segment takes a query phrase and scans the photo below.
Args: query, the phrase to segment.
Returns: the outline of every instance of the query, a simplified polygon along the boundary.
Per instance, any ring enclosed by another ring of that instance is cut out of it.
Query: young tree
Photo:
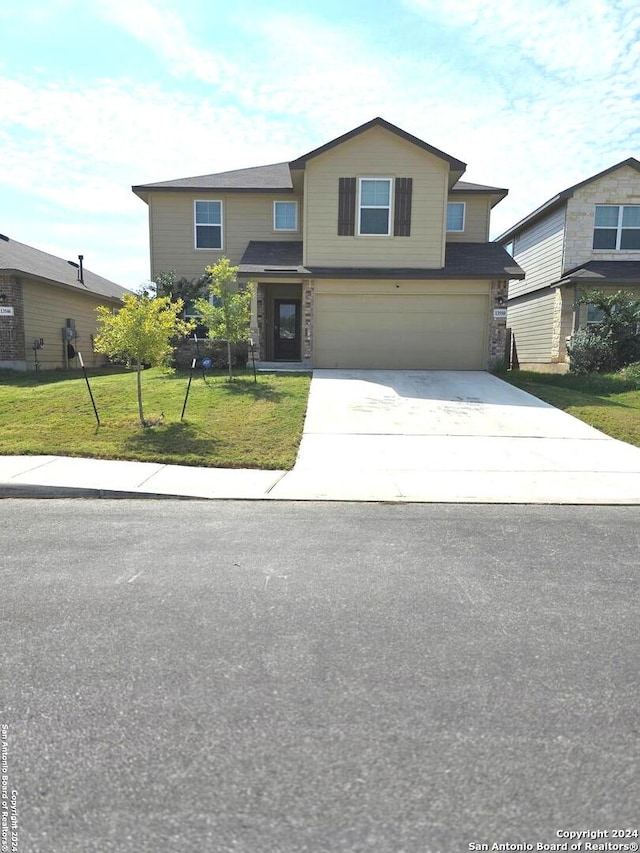
[[[172,339],[189,333],[193,327],[192,323],[180,319],[179,315],[183,309],[182,301],[172,302],[169,297],[150,298],[146,296],[127,295],[123,299],[123,307],[114,315],[109,307],[99,306],[96,310],[98,317],[98,333],[94,341],[95,350],[137,366],[137,387],[139,418],[142,426],[148,426],[143,413],[141,376],[142,364],[155,366],[167,363],[173,352]]]
[[[227,346],[229,373],[229,381],[233,378],[232,369],[231,345],[248,340],[250,335],[251,303],[255,286],[255,282],[248,282],[244,288],[238,288],[237,280],[238,267],[232,266],[228,258],[223,258],[214,265],[206,268],[206,273],[210,279],[209,291],[212,298],[211,302],[205,299],[198,299],[195,303],[196,312],[201,315],[203,324],[209,328],[209,339],[226,340]]]

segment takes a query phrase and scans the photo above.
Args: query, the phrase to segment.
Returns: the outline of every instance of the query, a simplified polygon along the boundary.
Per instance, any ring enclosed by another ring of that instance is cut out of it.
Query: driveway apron
[[[573,503],[640,504],[640,449],[611,438],[555,408],[485,372],[350,370],[315,370],[312,382],[304,431],[296,466],[274,486],[269,497],[282,499],[516,503]]]

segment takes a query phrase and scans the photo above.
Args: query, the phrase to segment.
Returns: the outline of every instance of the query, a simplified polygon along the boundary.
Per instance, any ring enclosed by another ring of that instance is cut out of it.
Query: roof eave
[[[227,187],[213,186],[209,187],[195,186],[171,186],[167,187],[161,186],[145,185],[147,186],[133,186],[132,191],[141,198],[148,203],[148,194],[152,192],[187,192],[192,193],[215,192],[221,194],[237,193],[266,194],[272,193],[285,194],[294,194],[293,187]]]
[[[122,301],[122,295],[109,295],[101,293],[90,287],[85,284],[78,282],[78,285],[39,275],[27,270],[14,268],[0,268],[0,273],[11,275],[26,277],[37,282],[53,286],[66,288],[74,292],[84,293],[88,295],[118,303]]]
[[[493,242],[500,243],[508,242],[522,230],[527,226],[532,224],[544,215],[549,213],[561,206],[572,194],[566,195],[566,190],[562,193],[559,193],[522,219],[510,228],[497,237]]]

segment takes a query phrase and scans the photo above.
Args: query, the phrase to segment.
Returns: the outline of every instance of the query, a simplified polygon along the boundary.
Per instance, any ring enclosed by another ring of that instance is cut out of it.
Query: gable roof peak
[[[351,130],[317,148],[310,151],[289,163],[290,169],[304,169],[307,161],[324,153],[375,127],[381,127],[439,158],[448,162],[450,169],[461,174],[466,170],[466,163],[430,145],[423,140],[407,132],[383,118],[378,116]]]

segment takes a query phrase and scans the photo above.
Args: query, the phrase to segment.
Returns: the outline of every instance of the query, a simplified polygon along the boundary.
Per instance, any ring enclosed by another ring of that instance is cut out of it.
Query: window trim
[[[464,233],[466,225],[466,202],[462,201],[455,201],[447,200],[447,220],[445,224],[446,226],[446,233],[455,233],[457,234]],[[451,205],[462,205],[462,227],[459,229],[448,229],[449,207]]]
[[[621,244],[624,231],[640,231],[640,226],[624,226],[622,225],[625,208],[640,208],[640,205],[612,204],[595,204],[594,209],[594,219],[592,243],[592,252],[640,252],[640,248],[621,248]],[[616,235],[616,243],[615,247],[607,248],[597,248],[593,245],[597,231],[613,231],[614,227],[596,226],[595,223],[596,214],[598,208],[617,208],[618,212],[618,219],[615,227]]]
[[[211,252],[222,251],[224,247],[224,205],[222,199],[200,199],[193,200],[193,225],[194,251],[206,251]],[[209,203],[218,203],[220,206],[220,225],[213,225],[210,223],[198,223],[197,218],[197,204],[202,202]],[[207,247],[199,247],[197,241],[198,237],[197,232],[197,227],[209,227],[220,227],[220,244],[219,248]]]
[[[393,213],[394,191],[394,178],[389,176],[360,176],[358,180],[356,206],[356,212],[357,224],[356,235],[364,237],[388,237],[392,236]],[[361,202],[363,181],[384,181],[388,183],[389,187],[389,205],[379,206],[366,205],[364,209],[373,209],[377,210],[384,209],[388,210],[387,233],[370,233],[361,231],[361,214],[363,207]]]
[[[284,232],[293,233],[297,233],[299,230],[298,207],[298,201],[290,199],[275,199],[273,202],[273,231],[279,233]],[[295,228],[281,228],[277,227],[276,212],[276,206],[279,204],[290,204],[294,205],[295,213]]]

